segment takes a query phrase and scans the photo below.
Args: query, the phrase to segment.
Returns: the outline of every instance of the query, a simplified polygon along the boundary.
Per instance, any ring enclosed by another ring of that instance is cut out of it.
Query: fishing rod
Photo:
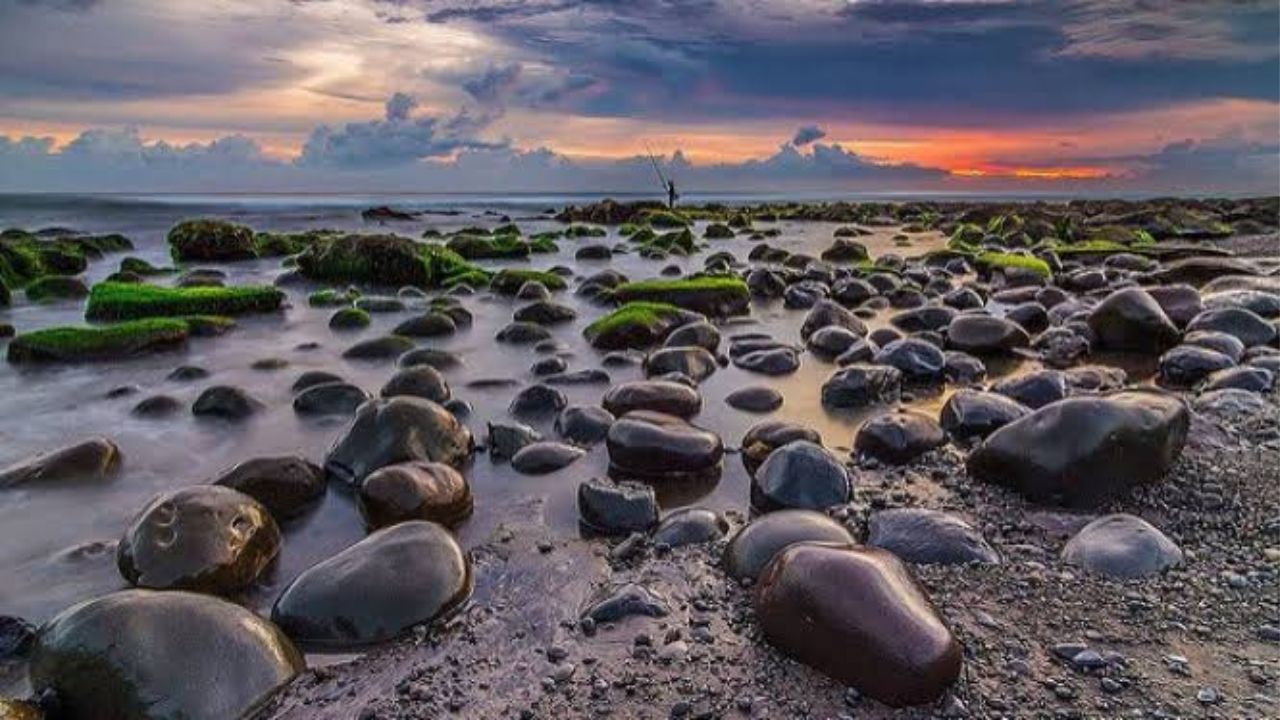
[[[652,165],[658,177],[665,193],[669,186],[668,181],[661,169],[654,155],[646,142],[645,148]]]

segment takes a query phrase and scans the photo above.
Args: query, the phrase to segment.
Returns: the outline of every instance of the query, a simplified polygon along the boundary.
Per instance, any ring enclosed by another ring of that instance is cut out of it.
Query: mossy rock
[[[12,298],[11,291],[6,283],[3,279],[0,279],[0,307],[9,307],[12,303]]]
[[[504,269],[494,275],[490,283],[490,287],[494,292],[505,295],[515,295],[526,282],[533,281],[541,282],[549,290],[553,291],[567,289],[567,282],[557,274],[543,271],[520,269]]]
[[[139,276],[153,276],[167,274],[175,272],[175,268],[161,267],[157,267],[145,260],[137,257],[130,256],[122,259],[120,263],[120,272],[127,273],[132,273]]]
[[[298,256],[298,269],[310,279],[333,282],[360,282],[399,287],[439,288],[458,282],[459,277],[489,277],[485,271],[442,245],[418,243],[410,239],[394,235],[344,235],[318,242]]]
[[[276,311],[286,297],[282,291],[271,287],[251,286],[170,288],[146,284],[114,283],[103,282],[93,286],[85,316],[90,320],[116,320],[193,315],[210,315],[231,316],[252,313]]]
[[[619,228],[619,233],[622,237],[629,238],[641,230],[641,228],[638,224],[628,222],[623,224]]]
[[[457,235],[448,240],[445,246],[467,260],[482,259],[526,259],[532,250],[529,244],[515,236],[509,235],[489,237],[466,235]]]
[[[329,328],[335,330],[351,330],[365,328],[371,323],[371,316],[367,311],[352,307],[338,309],[330,318],[328,324]]]
[[[728,225],[720,223],[712,223],[705,228],[704,233],[704,237],[711,240],[720,239],[730,239],[735,237],[735,232]]]
[[[506,235],[511,236],[521,236],[522,233],[519,227],[514,223],[507,223],[493,229],[493,235],[500,236]]]
[[[633,237],[632,241],[637,243],[643,250],[657,250],[667,253],[671,253],[688,256],[694,253],[697,248],[697,242],[691,230],[685,228],[681,230],[669,232],[639,240]]]
[[[746,282],[736,277],[714,276],[703,276],[684,279],[656,279],[626,283],[615,289],[612,296],[622,304],[637,301],[665,303],[713,317],[722,317],[749,313],[750,293]]]
[[[38,278],[26,286],[26,296],[30,301],[42,303],[63,300],[81,299],[89,294],[89,290],[81,278],[57,275],[49,275]]]
[[[529,248],[532,253],[546,254],[558,252],[559,248],[554,239],[543,236],[536,236],[529,239]]]
[[[0,277],[11,289],[19,289],[46,273],[39,251],[39,241],[32,236],[9,234],[0,241]]]
[[[190,336],[195,337],[214,337],[222,335],[228,332],[236,326],[236,321],[231,317],[212,315],[194,315],[181,318],[187,322]]]
[[[564,237],[573,239],[582,238],[605,237],[608,232],[603,228],[585,225],[574,225],[567,228],[563,231]]]
[[[255,235],[253,245],[255,253],[258,257],[279,257],[297,255],[313,245],[337,234],[333,231],[319,230],[297,233],[282,233],[260,232]]]
[[[254,233],[250,228],[223,220],[205,219],[181,221],[169,231],[167,239],[172,255],[176,261],[233,261],[253,259],[257,257]]]
[[[642,221],[655,228],[677,228],[688,227],[692,222],[683,214],[675,211],[661,210],[647,210],[641,213],[640,218]]]
[[[43,269],[49,273],[59,275],[76,275],[85,271],[88,267],[88,259],[79,248],[60,247],[55,245],[38,248],[37,252]]]
[[[994,270],[1013,269],[1030,271],[1044,278],[1049,278],[1053,275],[1049,264],[1040,258],[1012,253],[984,252],[977,255],[974,259],[975,266],[980,270],[990,271]]]
[[[360,293],[352,287],[345,290],[328,289],[312,292],[308,297],[308,305],[317,308],[350,306],[354,301],[360,297]]]
[[[677,327],[704,318],[700,315],[666,303],[650,302],[629,302],[588,325],[582,334],[592,346],[601,350],[643,349],[661,343],[669,333]]]
[[[185,320],[174,318],[153,318],[103,326],[65,326],[48,328],[18,335],[9,344],[7,357],[10,363],[74,362],[123,359],[182,346],[189,336],[189,325]]]

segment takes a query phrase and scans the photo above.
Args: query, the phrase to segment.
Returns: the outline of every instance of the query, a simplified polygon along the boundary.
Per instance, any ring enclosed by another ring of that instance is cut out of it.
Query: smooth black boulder
[[[611,474],[615,473],[625,478],[664,480],[701,477],[718,473],[724,450],[720,437],[713,432],[697,427],[678,417],[648,410],[637,410],[622,416],[611,426],[606,441],[610,462]]]
[[[1246,348],[1273,343],[1277,336],[1277,327],[1250,310],[1237,307],[1228,307],[1219,309],[1207,310],[1193,318],[1187,326],[1188,332],[1201,331],[1217,331],[1229,334],[1240,340]]]
[[[1007,354],[1018,348],[1027,347],[1030,343],[1030,337],[1024,329],[1010,320],[987,315],[975,314],[962,314],[955,317],[946,328],[946,343],[948,348],[979,355]]]
[[[1070,391],[1065,372],[1053,369],[1040,369],[1002,379],[991,386],[991,392],[1008,397],[1021,404],[1033,409],[1039,408],[1067,397]]]
[[[302,656],[279,628],[248,610],[215,597],[180,591],[126,590],[69,607],[42,627],[33,647],[29,673],[34,690],[54,690],[63,716],[69,720],[224,720],[241,717],[306,667]]]
[[[1158,574],[1183,562],[1183,554],[1180,548],[1162,532],[1143,519],[1127,514],[1112,514],[1093,520],[1068,541],[1062,552],[1062,561],[1080,567],[1092,573],[1119,580],[1133,580]]]
[[[451,390],[442,373],[431,365],[419,365],[401,369],[391,377],[379,392],[381,397],[412,396],[443,404],[451,398]]]
[[[682,383],[660,380],[648,380],[623,383],[611,388],[605,394],[601,402],[602,406],[617,418],[635,410],[647,410],[687,418],[696,415],[702,409],[702,399],[697,390]]]
[[[654,544],[675,547],[713,542],[725,536],[729,529],[728,521],[720,514],[710,509],[698,507],[686,507],[674,511],[665,516],[654,531],[651,539]]]
[[[1235,363],[1230,357],[1220,352],[1203,347],[1190,345],[1178,345],[1159,357],[1157,377],[1161,385],[1173,388],[1190,388],[1201,382],[1215,372],[1233,367]]]
[[[255,582],[279,552],[281,541],[280,530],[268,510],[250,496],[227,487],[212,485],[197,485],[157,496],[138,513],[127,528],[117,548],[117,563],[122,576],[134,586],[161,590],[180,589],[223,595],[242,589]]]
[[[271,456],[251,459],[240,463],[221,473],[212,483],[239,491],[257,500],[278,520],[288,519],[301,514],[326,492],[326,484],[323,468],[299,456]]]
[[[901,372],[904,380],[909,382],[924,383],[942,380],[945,361],[943,350],[931,343],[915,337],[909,337],[890,342],[882,347],[874,357],[874,362],[879,365],[887,365],[895,368]]]
[[[757,619],[766,639],[783,653],[868,696],[895,708],[934,702],[960,677],[964,652],[910,571],[893,554],[874,548],[854,548],[802,543],[785,549],[762,571],[753,600]]]
[[[115,443],[105,438],[98,437],[51,451],[37,454],[0,470],[0,489],[32,483],[53,483],[71,481],[94,481],[108,479],[119,469],[121,462],[121,451]]]
[[[797,440],[804,440],[815,444],[822,445],[821,435],[813,429],[797,424],[784,421],[769,420],[754,425],[745,434],[741,442],[741,454],[744,466],[749,474],[754,475],[758,468],[775,449]]]
[[[875,416],[864,423],[857,432],[854,439],[854,451],[891,464],[907,464],[919,456],[946,443],[946,435],[938,423],[930,417],[915,411],[900,410]]]
[[[894,508],[873,513],[868,520],[867,545],[887,550],[906,562],[916,564],[995,564],[1000,562],[999,556],[977,530],[959,516],[936,510],[917,508]]]
[[[370,395],[361,388],[350,383],[340,381],[319,384],[308,387],[295,396],[292,405],[296,414],[303,416],[351,415],[365,402],[370,399]]]
[[[1096,346],[1102,349],[1157,354],[1178,342],[1180,332],[1157,301],[1144,288],[1130,287],[1116,291],[1108,296],[1092,310],[1088,318],[1088,324],[1094,335]]]
[[[780,392],[770,387],[764,386],[749,386],[734,391],[725,397],[725,403],[731,407],[745,412],[760,413],[772,412],[782,406],[784,399]]]
[[[472,584],[470,559],[449,531],[435,523],[415,520],[399,523],[377,531],[334,556],[304,571],[281,593],[272,610],[272,620],[297,642],[332,647],[349,647],[390,640],[415,625],[432,622],[455,611],[469,596]]]
[[[575,446],[553,441],[543,441],[532,443],[521,448],[511,459],[511,467],[521,474],[536,475],[551,473],[565,468],[585,455],[583,450]]]
[[[192,405],[192,413],[199,417],[216,418],[231,421],[241,421],[253,415],[263,408],[264,404],[243,390],[233,386],[213,386],[202,392]]]
[[[564,439],[579,446],[590,446],[604,440],[616,418],[607,410],[599,406],[585,405],[572,405],[567,407],[557,416],[554,426],[555,431]]]
[[[848,502],[852,492],[852,483],[849,471],[836,456],[822,446],[807,440],[795,440],[771,452],[753,475],[751,486],[751,502],[754,507],[763,511],[792,508],[818,510]]]
[[[820,300],[813,307],[805,318],[801,325],[800,336],[803,341],[807,341],[811,335],[822,328],[835,326],[844,328],[860,336],[865,336],[868,332],[867,326],[851,311],[831,300]]]
[[[1028,414],[1031,410],[1017,401],[999,394],[962,388],[951,395],[940,412],[940,426],[955,439],[984,438],[1001,427]]]
[[[722,563],[727,573],[736,580],[756,580],[760,573],[779,552],[795,543],[812,542],[852,546],[855,540],[846,527],[822,513],[808,510],[780,510],[757,517],[741,529],[731,538],[724,551]]]
[[[326,456],[324,467],[328,476],[350,486],[356,486],[373,471],[390,464],[418,460],[445,463],[460,468],[468,461],[473,448],[473,441],[470,431],[458,421],[457,417],[438,404],[417,397],[401,397],[372,400],[361,406]]]
[[[370,474],[360,485],[357,495],[357,504],[367,527],[375,529],[413,520],[431,521],[449,527],[454,527],[470,516],[473,510],[473,497],[468,483],[456,469],[443,463],[413,461],[389,465]]]
[[[682,374],[699,383],[714,373],[718,366],[714,355],[704,348],[697,346],[672,347],[668,346],[654,350],[647,355],[643,364],[643,369],[647,377],[662,376],[673,372]]]
[[[1160,481],[1180,455],[1190,427],[1190,413],[1183,401],[1173,395],[1153,390],[1129,390],[1102,396],[1074,397],[1050,404],[995,431],[967,459],[968,473],[981,480],[1007,486],[1033,501],[1055,503],[1076,507],[1092,507],[1122,494],[1134,486]]]
[[[515,395],[510,404],[508,410],[513,416],[523,418],[537,418],[555,414],[562,410],[567,404],[567,399],[563,392],[549,385],[540,383],[523,388]]]

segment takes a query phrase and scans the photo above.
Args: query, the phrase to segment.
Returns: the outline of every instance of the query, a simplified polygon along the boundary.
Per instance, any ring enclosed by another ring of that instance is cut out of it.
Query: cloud
[[[386,102],[384,120],[349,123],[338,129],[323,125],[314,129],[306,141],[297,162],[303,166],[350,168],[372,168],[392,166],[446,156],[463,149],[493,149],[502,147],[506,144],[480,140],[477,135],[488,127],[497,116],[486,113],[477,114],[465,108],[448,118],[432,116],[411,117],[418,104],[411,96],[397,92]]]
[[[825,138],[827,134],[825,130],[815,125],[809,125],[798,128],[791,141],[791,144],[796,147],[802,147],[821,139]]]
[[[510,63],[505,65],[498,65],[490,66],[481,76],[465,81],[462,86],[464,90],[476,100],[482,103],[494,104],[500,102],[517,84],[520,79],[522,67],[517,63]]]

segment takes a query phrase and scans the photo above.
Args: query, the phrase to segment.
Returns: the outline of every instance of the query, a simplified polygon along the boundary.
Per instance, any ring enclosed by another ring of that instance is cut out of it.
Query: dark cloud
[[[83,12],[102,4],[102,0],[16,0],[17,4],[30,7],[36,7],[47,8],[67,12]]]
[[[313,130],[304,144],[298,165],[313,167],[362,168],[390,167],[449,155],[462,149],[492,149],[504,147],[504,143],[487,142],[476,137],[496,119],[496,115],[464,109],[448,118],[431,116],[411,117],[418,103],[408,94],[396,93],[386,103],[384,120],[350,123],[336,129],[323,124]]]
[[[492,66],[479,77],[468,80],[463,83],[463,89],[477,101],[490,104],[500,102],[516,85],[520,78],[521,72],[521,67],[517,62],[504,65]]]
[[[821,139],[825,138],[827,134],[825,130],[815,125],[809,125],[798,128],[791,141],[791,144],[796,147],[802,147]]]
[[[595,90],[568,102],[569,108],[589,115],[691,120],[731,117],[855,116],[866,121],[1012,125],[1032,119],[1140,109],[1214,98],[1280,99],[1280,49],[1273,40],[1280,10],[1274,3],[1115,3],[1084,0],[1045,2],[863,0],[829,5],[737,0],[589,0],[572,4],[547,0],[514,1],[398,0],[437,22],[464,22],[547,65],[596,78]]]

